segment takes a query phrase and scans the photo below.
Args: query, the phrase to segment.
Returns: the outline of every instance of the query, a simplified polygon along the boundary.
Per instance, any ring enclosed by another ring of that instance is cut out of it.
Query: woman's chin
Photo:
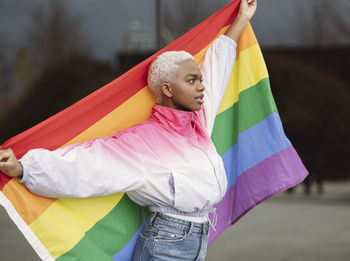
[[[192,107],[194,108],[191,110],[196,111],[200,110],[202,105],[200,104]]]

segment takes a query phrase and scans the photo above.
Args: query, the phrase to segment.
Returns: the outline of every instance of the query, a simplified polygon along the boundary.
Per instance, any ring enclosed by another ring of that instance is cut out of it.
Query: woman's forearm
[[[225,33],[225,35],[237,42],[239,37],[249,22],[249,19],[246,17],[239,14],[238,14],[235,20],[234,21]]]
[[[140,145],[135,141],[137,137],[131,140],[135,143],[130,143],[128,139],[121,137],[117,139],[112,137],[108,138],[99,138],[88,141],[82,144],[73,144],[51,151],[44,149],[36,149],[28,151],[20,160],[23,165],[24,171],[23,179],[18,180],[22,183],[32,192],[36,194],[51,198],[74,197],[86,197],[99,196],[122,192],[126,192],[137,189],[143,185],[145,178],[145,169],[143,164],[142,155],[134,149],[134,144]],[[140,164],[135,164],[135,161]]]

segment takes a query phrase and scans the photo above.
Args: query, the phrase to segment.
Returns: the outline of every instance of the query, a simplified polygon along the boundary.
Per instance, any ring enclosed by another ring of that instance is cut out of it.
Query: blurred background
[[[209,249],[207,260],[350,260],[350,171],[348,160],[350,153],[350,122],[349,118],[350,90],[350,0],[265,0],[259,2],[258,11],[251,22],[263,52],[269,71],[272,89],[286,133],[299,153],[310,173],[309,177],[301,184],[263,203],[221,236]],[[229,0],[77,0],[0,0],[0,143],[51,116],[116,78],[129,69],[189,30],[228,3]],[[0,239],[0,260],[39,260],[24,240],[1,207],[0,212],[0,233],[7,236]],[[18,243],[24,247],[9,254]]]

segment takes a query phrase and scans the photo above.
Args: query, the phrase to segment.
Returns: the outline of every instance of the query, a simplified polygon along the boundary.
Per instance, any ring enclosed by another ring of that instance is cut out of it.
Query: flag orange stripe
[[[19,183],[17,179],[13,179],[7,183],[3,190],[4,195],[9,199],[16,210],[21,216],[25,222],[29,225],[41,215],[50,205],[56,201],[56,199],[51,199],[38,196],[30,192],[24,185]]]
[[[238,61],[240,52],[241,52],[255,45],[258,45],[258,43],[252,28],[250,24],[249,23],[242,33],[238,41],[236,53],[237,53],[236,58]],[[224,26],[220,31],[216,37],[206,46],[200,51],[196,54],[194,55],[195,61],[199,64],[202,60],[204,56],[205,53],[214,40],[220,36],[220,35],[225,33],[229,26]]]
[[[239,59],[239,53],[255,45],[258,45],[258,43],[252,28],[250,24],[249,23],[242,33],[239,39],[238,40],[237,51],[236,60]]]

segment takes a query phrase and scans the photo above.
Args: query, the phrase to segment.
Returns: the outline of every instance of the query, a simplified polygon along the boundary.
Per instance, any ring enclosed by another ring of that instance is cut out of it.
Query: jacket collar
[[[194,116],[192,111],[186,111],[173,109],[162,105],[156,104],[152,107],[152,113],[151,118],[162,124],[164,126],[180,134],[181,135],[186,135],[187,133],[187,129],[192,127],[191,126],[191,120],[192,120]]]

